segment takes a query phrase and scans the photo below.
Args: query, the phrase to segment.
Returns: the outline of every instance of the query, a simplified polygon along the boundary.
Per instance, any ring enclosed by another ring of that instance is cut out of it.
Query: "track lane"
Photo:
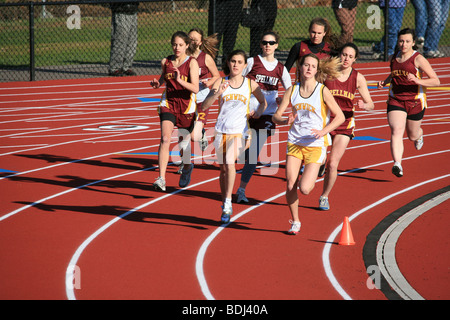
[[[105,292],[109,286],[113,286],[114,282],[119,280],[120,274],[119,275],[113,270],[108,270],[107,272],[109,276],[108,278],[104,273],[101,283],[105,282],[109,282],[109,285],[104,288],[102,293],[102,286],[95,286],[96,279],[101,278],[102,274],[102,270],[105,270],[105,268],[97,268],[96,263],[98,263],[107,267],[106,260],[114,264],[114,259],[116,259],[115,264],[117,264],[117,257],[124,257],[125,259],[121,261],[120,266],[118,266],[122,271],[129,270],[128,268],[124,268],[123,265],[132,267],[137,265],[139,270],[143,271],[140,277],[149,277],[149,280],[153,279],[153,281],[149,281],[145,280],[144,282],[149,285],[153,284],[157,284],[164,283],[158,277],[158,272],[148,275],[145,273],[145,269],[149,266],[145,263],[139,264],[139,258],[140,254],[145,256],[146,262],[148,262],[153,268],[155,261],[148,257],[158,257],[158,252],[163,252],[167,258],[164,265],[157,267],[155,265],[155,270],[158,271],[164,272],[164,266],[168,267],[167,264],[173,264],[175,260],[175,265],[185,264],[189,265],[189,261],[193,262],[194,258],[190,257],[194,250],[188,249],[189,253],[185,256],[182,251],[184,250],[180,247],[180,243],[191,241],[189,231],[194,230],[198,235],[194,236],[191,245],[194,247],[199,245],[209,231],[212,230],[217,226],[213,225],[214,226],[209,225],[217,219],[217,213],[207,212],[210,214],[199,212],[199,209],[194,207],[186,210],[182,208],[183,209],[177,209],[173,207],[174,202],[163,203],[164,201],[159,203],[157,210],[144,211],[140,218],[136,218],[137,221],[122,221],[114,227],[119,229],[114,229],[117,234],[124,235],[124,237],[120,237],[114,236],[113,232],[110,233],[108,232],[104,234],[105,238],[111,241],[103,241],[103,236],[96,240],[93,246],[89,246],[86,252],[86,256],[83,255],[80,260],[83,264],[82,268],[83,276],[82,281],[85,285],[82,287],[86,290],[81,290],[82,294],[80,295],[89,299],[89,293],[86,297],[83,293],[88,292],[86,285],[90,287],[91,285],[85,283],[86,279],[93,279],[92,286],[98,288],[96,289],[92,288],[92,290],[96,290],[96,294],[101,297]],[[278,219],[273,219],[269,211],[267,218],[264,218],[263,214],[257,216],[262,219],[257,219],[250,224],[243,220],[243,225],[238,228],[231,230],[240,235],[240,231],[251,230],[247,233],[263,233],[272,235],[276,234],[275,239],[279,232],[281,234],[280,230],[284,230],[285,221],[278,221]],[[200,188],[199,190],[192,190],[182,197],[181,192],[177,198],[176,203],[180,202],[192,204],[191,198],[198,199],[200,196],[202,199],[202,203],[204,202],[207,208],[211,208],[211,211],[217,211],[213,209],[219,206],[218,193],[218,185],[217,188],[217,192],[212,191],[210,187],[204,189]],[[68,145],[62,149],[58,148],[61,152],[61,154],[68,154],[73,153],[74,149],[78,152],[80,151],[89,157],[89,152],[96,152],[103,148],[111,150],[111,143],[97,143],[95,148],[89,148],[94,146],[92,146],[81,148]],[[192,264],[191,266],[191,270],[183,272],[183,271],[172,269],[167,270],[173,270],[176,278],[171,279],[171,272],[164,274],[163,278],[169,281],[175,280],[179,280],[179,282],[175,281],[175,283],[185,284],[183,283],[187,283],[190,287],[195,281],[192,280]],[[66,217],[69,215],[66,213],[73,213],[67,207],[73,208],[78,208],[74,204],[70,205],[71,201],[70,198],[61,198],[61,203],[57,202],[49,202],[50,206],[56,207],[58,212],[67,214],[61,215]],[[133,236],[133,231],[137,228],[135,227],[139,227],[139,231],[133,239],[139,240],[139,238],[147,240],[147,238],[155,241],[149,241],[149,243],[155,243],[160,244],[161,247],[157,248],[150,248],[150,244],[139,244],[139,248],[136,248],[136,250],[130,250],[137,241],[132,241],[128,242],[126,239]],[[107,203],[111,203],[113,207],[118,207],[117,203],[124,201],[127,206],[123,206],[125,209],[130,208],[128,200],[119,200],[119,198],[128,198],[124,195],[119,195],[112,193],[110,193],[111,198],[107,197],[104,198]],[[111,219],[111,216],[106,213],[101,217],[97,221],[97,217],[101,215],[90,214],[86,215],[86,213],[93,213],[91,212],[83,212],[80,207],[77,212],[74,213],[77,216],[83,216],[95,217],[96,223],[93,224],[99,225],[106,220]],[[164,292],[167,291],[167,296],[172,297],[175,297],[176,300],[177,295],[181,295],[186,294],[188,297],[188,292],[181,294],[180,292],[180,288],[172,288],[168,287],[164,288]],[[198,172],[206,171],[206,173],[211,173],[213,178],[217,173],[217,168],[213,168],[209,166],[198,167]],[[153,226],[152,231],[158,231],[158,227],[164,228],[164,230],[169,232],[156,232],[160,237],[153,238],[148,233],[148,225],[150,224]],[[138,290],[145,296],[149,297],[153,297],[154,293],[158,297],[158,290],[149,290],[150,286],[146,290]],[[94,203],[99,197],[84,196],[84,193],[80,192],[83,196],[76,196],[72,198],[77,199],[86,199],[86,201]],[[259,183],[254,185],[257,186],[268,181],[267,177],[258,177]],[[281,206],[281,209],[286,209],[282,201],[280,204],[275,203],[276,210],[279,211]],[[102,253],[110,259],[105,259],[105,263],[99,263],[98,257],[102,257]],[[266,223],[272,223],[278,222],[278,225],[273,228],[265,227]],[[126,278],[131,279],[136,275],[129,271]],[[197,290],[191,295],[197,297],[198,297],[199,293],[199,288],[194,286]],[[172,238],[176,238],[179,232],[181,241],[177,241],[177,238],[172,245]],[[284,188],[282,180],[283,173],[279,178],[273,178],[281,180],[280,188]],[[173,185],[177,185],[177,176],[173,175]],[[46,219],[37,219],[36,222],[38,226],[40,221],[48,223]],[[122,230],[121,227],[123,223],[129,223],[131,224]],[[130,255],[132,259],[130,263],[126,262],[126,257]],[[123,191],[124,186],[122,185],[114,191]],[[101,193],[103,197],[106,192],[94,192],[90,189],[91,194],[97,193]],[[130,290],[123,290],[123,295],[130,294]],[[136,141],[135,144],[137,147],[140,144],[142,147],[142,141],[140,142]],[[368,123],[379,121],[377,119],[371,120],[369,118]],[[87,174],[91,175],[90,169],[84,170]],[[79,169],[71,169],[71,171],[75,171],[77,172],[84,169]],[[146,250],[144,249],[149,249],[149,256],[145,255]],[[157,253],[155,256],[151,255],[153,249]],[[97,170],[92,170],[92,175],[97,174]],[[272,243],[272,245],[275,249],[277,247],[277,243]],[[62,159],[58,159],[58,158],[51,161],[65,161]],[[89,255],[89,252],[97,252],[98,254]],[[167,246],[168,252],[165,252],[163,246]],[[116,249],[117,253],[121,252],[121,255],[115,255],[114,253]],[[180,256],[179,264],[176,263],[176,259]],[[98,276],[88,276],[91,272]],[[189,279],[182,279],[183,275],[189,277]],[[110,292],[111,296],[114,296],[113,292],[119,291],[115,290]],[[313,280],[308,283],[312,286],[314,286]],[[70,245],[69,243],[68,247],[74,248],[73,243]],[[117,243],[117,249],[113,246],[110,244],[114,244]],[[205,231],[203,224],[205,224],[208,231]],[[74,159],[79,159],[83,157],[71,157]],[[109,249],[105,250],[105,245],[108,246],[109,243]],[[107,191],[105,185],[102,191]],[[40,214],[35,215],[31,215],[32,216],[40,217]],[[253,227],[253,223],[257,226],[259,223],[259,227]],[[160,240],[162,238],[165,240],[162,244]],[[231,239],[233,244],[237,239]],[[227,234],[231,229],[226,228]],[[149,223],[135,223],[138,222],[142,222],[145,221]],[[180,268],[183,270],[187,270],[190,268]],[[138,284],[139,280],[132,280]],[[178,254],[171,255],[171,252],[174,252]],[[106,174],[102,174],[103,178],[107,176]],[[129,194],[133,194],[136,192],[134,190]],[[288,295],[288,291],[286,291],[284,296]],[[64,206],[66,201],[66,207],[58,207],[59,206]],[[243,235],[242,235],[243,239],[248,239]],[[287,237],[288,241],[292,240],[291,238]],[[78,239],[79,240],[83,238],[81,235]],[[41,207],[40,211],[45,211],[41,209],[46,207]],[[259,199],[259,195],[254,198]],[[87,202],[86,207],[90,207]],[[27,213],[32,212],[27,209]],[[213,263],[215,262],[208,262],[208,259],[206,263]],[[130,160],[132,157],[126,157]],[[61,166],[60,169],[61,169],[66,166]],[[245,206],[242,206],[242,209],[245,209]],[[271,274],[273,272],[268,272],[267,274]],[[385,125],[383,130],[386,131]],[[55,174],[52,176],[57,177],[57,175]],[[317,185],[316,190],[318,189],[319,185]],[[111,212],[116,213],[113,209]],[[62,190],[68,186],[66,186],[61,189]],[[205,194],[207,199],[203,199],[205,196]],[[106,215],[108,219],[104,219]],[[81,229],[77,231],[81,233]],[[65,244],[61,243],[61,247]],[[127,255],[127,247],[129,252]],[[289,261],[285,257],[285,261]],[[269,270],[275,271],[275,269],[271,269]],[[380,114],[381,118],[384,115]],[[201,178],[200,175],[196,178]],[[147,195],[147,192],[142,193]],[[173,211],[180,211],[180,213],[176,212]],[[141,213],[136,213],[138,216]],[[66,263],[67,261],[67,253],[66,256]],[[122,281],[123,284],[127,281]],[[104,158],[100,160],[103,162]],[[144,156],[139,159],[145,158]],[[73,163],[69,166],[72,167]],[[95,167],[96,163],[92,166]],[[271,203],[266,206],[272,205]],[[116,149],[116,146],[112,147]],[[109,162],[115,162],[114,160]],[[34,175],[38,171],[35,171]],[[146,178],[149,175],[145,175]],[[148,182],[152,182],[152,179]],[[88,217],[87,220],[91,220]],[[83,234],[87,234],[84,231]],[[173,251],[169,250],[173,248]],[[58,268],[59,271],[62,268]],[[52,277],[49,274],[48,277]],[[306,291],[305,294],[309,294]],[[129,142],[127,142],[128,147]],[[319,243],[322,245],[324,243]],[[132,261],[136,263],[132,263],[131,262]],[[135,274],[140,274],[139,272]],[[253,279],[255,276],[253,274]],[[116,293],[120,295],[119,292]],[[251,217],[252,215],[247,216]],[[101,245],[102,242],[104,245]],[[79,145],[78,143],[75,145]],[[139,162],[140,160],[136,160]],[[139,181],[139,179],[135,181]],[[67,206],[67,202],[69,205]],[[159,211],[161,211],[159,215]],[[251,238],[249,241],[251,242]],[[317,242],[311,241],[315,243]],[[216,243],[213,245],[217,245]],[[158,299],[157,297],[154,299]],[[186,299],[190,299],[189,297]],[[116,171],[113,172],[117,173]],[[41,193],[44,194],[45,192]],[[93,259],[90,261],[88,260]]]

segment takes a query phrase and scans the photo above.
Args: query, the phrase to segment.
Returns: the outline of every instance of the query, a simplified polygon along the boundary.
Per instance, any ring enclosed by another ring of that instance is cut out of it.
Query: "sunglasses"
[[[269,45],[267,44],[271,45],[271,46],[276,44],[278,42],[274,41],[261,41],[261,44],[264,45]]]

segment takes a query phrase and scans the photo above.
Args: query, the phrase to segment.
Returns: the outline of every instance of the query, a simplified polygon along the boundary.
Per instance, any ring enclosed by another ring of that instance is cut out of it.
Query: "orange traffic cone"
[[[355,244],[350,226],[349,219],[347,216],[344,219],[341,235],[340,242],[339,240],[339,245],[353,245]]]

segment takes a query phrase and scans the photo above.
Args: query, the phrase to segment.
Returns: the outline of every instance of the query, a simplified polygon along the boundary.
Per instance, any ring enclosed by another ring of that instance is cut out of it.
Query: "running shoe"
[[[137,75],[136,72],[131,69],[127,69],[129,70],[124,70],[123,73],[124,75],[129,76],[135,76]]]
[[[328,210],[330,209],[329,200],[328,202],[328,197],[323,197],[322,195],[319,199],[319,209],[322,210]]]
[[[418,37],[415,43],[416,43],[416,47],[420,49],[422,49],[424,45],[424,41],[425,41],[424,37]]]
[[[237,196],[236,203],[247,203],[250,201],[246,198],[245,194],[245,190],[242,189],[238,189],[236,193]]]
[[[208,146],[208,142],[207,138],[205,134],[205,132],[207,131],[203,130],[201,139],[199,140],[199,144],[202,151],[205,151]]]
[[[304,171],[305,167],[303,164],[300,169],[300,173],[298,174],[302,175]]]
[[[225,224],[229,223],[231,218],[232,212],[232,207],[230,206],[231,207],[226,206],[222,206],[223,210],[222,208],[221,222]]]
[[[166,191],[166,183],[164,179],[162,177],[158,177],[154,183],[153,184],[153,188],[154,186],[155,190]]]
[[[292,220],[288,221],[291,223],[291,229],[287,232],[292,235],[297,235],[297,234],[300,230],[301,226],[301,222],[299,221],[290,221]]]
[[[192,162],[189,167],[189,169],[185,169],[185,167],[183,167],[179,182],[179,186],[182,188],[187,187],[190,182],[191,178],[191,174],[193,170],[194,166],[194,165]]]
[[[416,150],[420,150],[423,146],[424,142],[423,138],[423,134],[420,138],[415,141],[414,142]]]
[[[432,51],[424,52],[424,56],[427,58],[436,58],[443,57],[446,55],[438,50],[435,51]]]
[[[318,177],[323,177],[325,175],[326,167],[326,161],[325,163],[321,165],[319,170]]]
[[[401,164],[397,162],[395,162],[393,168],[392,167],[392,172],[395,176],[400,177],[404,176],[403,175],[403,170]]]
[[[182,172],[184,165],[182,161],[181,162],[178,166],[177,174],[182,174]]]

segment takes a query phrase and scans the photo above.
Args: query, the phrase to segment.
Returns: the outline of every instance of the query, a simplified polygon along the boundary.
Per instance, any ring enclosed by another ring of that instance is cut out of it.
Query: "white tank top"
[[[300,95],[300,83],[296,83],[293,87],[291,95],[291,103],[295,114],[296,111],[296,117],[288,133],[288,142],[301,146],[316,147],[322,147],[331,145],[331,136],[328,134],[321,138],[316,139],[310,129],[322,130],[328,123],[330,118],[330,112],[323,99],[323,91],[324,85],[317,82],[313,92],[310,96],[305,98]]]
[[[215,128],[217,132],[228,134],[244,134],[249,130],[248,117],[250,110],[249,105],[251,93],[251,80],[245,77],[244,76],[243,82],[240,87],[236,88],[228,87],[219,98],[219,107],[220,107]],[[228,77],[222,79],[222,81],[227,81]]]

